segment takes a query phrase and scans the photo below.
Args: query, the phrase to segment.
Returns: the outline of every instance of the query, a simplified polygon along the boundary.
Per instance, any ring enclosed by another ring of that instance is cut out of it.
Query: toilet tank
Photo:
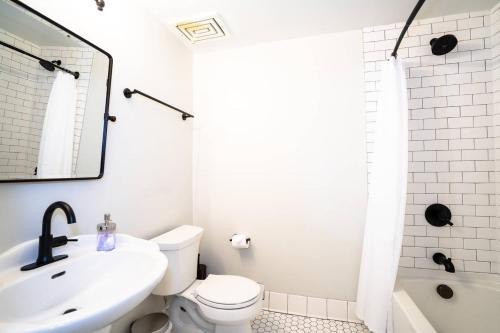
[[[197,261],[199,250],[199,246],[203,231],[200,227],[189,225],[184,225],[151,239],[159,245],[160,251],[168,258],[168,267],[164,277],[152,292],[153,294],[165,296],[177,294],[189,287],[196,279],[197,275]]]

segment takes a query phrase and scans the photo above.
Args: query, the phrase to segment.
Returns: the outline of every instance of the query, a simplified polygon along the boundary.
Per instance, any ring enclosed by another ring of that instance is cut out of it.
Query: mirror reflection
[[[95,178],[101,174],[101,164],[104,122],[104,115],[106,111],[107,84],[110,60],[107,55],[40,17],[7,0],[0,0],[0,181],[57,179],[64,178]]]

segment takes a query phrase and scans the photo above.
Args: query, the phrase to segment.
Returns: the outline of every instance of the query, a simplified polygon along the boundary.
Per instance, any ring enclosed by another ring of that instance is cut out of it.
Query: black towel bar
[[[182,114],[182,119],[185,120],[188,118],[194,118],[194,116],[180,109],[160,100],[153,97],[141,91],[135,89],[133,90],[128,89],[130,88],[125,88],[123,92],[124,96],[127,98],[131,98],[133,94],[138,94],[150,99],[154,101],[170,108]]]

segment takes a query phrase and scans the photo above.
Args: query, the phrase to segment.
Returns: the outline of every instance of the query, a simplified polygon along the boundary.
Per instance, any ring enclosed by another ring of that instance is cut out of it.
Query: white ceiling
[[[10,2],[11,1],[0,0],[0,28],[31,42],[39,46],[61,46],[74,47],[81,46],[78,42],[50,24],[34,18],[31,14],[28,14],[25,10]]]
[[[143,0],[141,4],[168,26],[174,22],[199,16],[204,13],[217,12],[224,21],[231,34],[230,38],[224,40],[207,42],[196,46],[195,50],[209,50],[215,48],[235,47],[269,41],[302,37],[326,33],[350,30],[369,26],[386,24],[406,21],[418,0]],[[454,14],[469,11],[490,9],[500,0],[427,0],[416,19]]]

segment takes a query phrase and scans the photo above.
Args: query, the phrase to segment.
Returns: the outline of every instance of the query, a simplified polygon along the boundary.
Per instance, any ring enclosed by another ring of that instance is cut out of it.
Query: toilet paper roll
[[[244,234],[234,234],[231,239],[231,246],[235,248],[244,249],[249,248],[250,244],[250,237]]]

